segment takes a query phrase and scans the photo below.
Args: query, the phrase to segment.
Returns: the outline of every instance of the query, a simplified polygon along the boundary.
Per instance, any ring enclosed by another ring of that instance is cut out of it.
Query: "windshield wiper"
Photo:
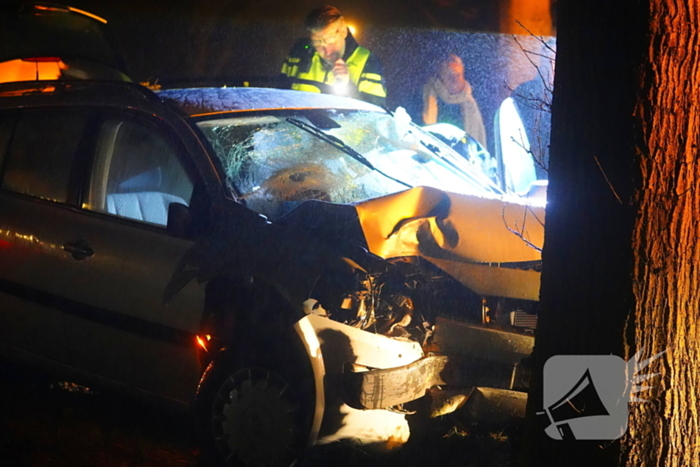
[[[468,173],[459,167],[441,153],[440,148],[430,143],[426,143],[421,137],[418,140],[420,144],[454,170],[490,190],[498,194],[503,194],[503,191],[499,188],[489,179],[484,174],[484,180],[479,180],[474,173]]]
[[[371,170],[372,170],[395,182],[410,188],[414,187],[385,173],[376,167],[360,153],[355,150],[340,139],[332,135],[326,133],[314,126],[292,117],[287,117],[286,121],[302,129],[324,141],[353,158]]]

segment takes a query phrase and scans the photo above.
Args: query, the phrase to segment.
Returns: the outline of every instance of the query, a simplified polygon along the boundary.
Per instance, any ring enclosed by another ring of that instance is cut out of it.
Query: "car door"
[[[79,286],[73,288],[72,298],[84,302],[87,306],[65,315],[66,335],[72,364],[80,369],[174,399],[188,400],[194,393],[200,372],[195,350],[196,338],[203,310],[204,286],[193,281],[168,304],[163,303],[163,293],[181,257],[193,245],[191,240],[170,235],[166,230],[169,204],[174,203],[189,205],[198,176],[189,162],[189,156],[178,135],[160,121],[131,113],[107,112],[99,116],[94,145],[94,160],[81,206],[83,212],[72,220],[73,232],[63,240],[75,247],[74,275]]]
[[[513,99],[509,97],[502,102],[497,112],[495,120],[495,130],[496,136],[495,141],[497,157],[499,161],[499,170],[502,179],[503,189],[521,193],[526,192],[537,179],[535,161],[528,136]]]
[[[60,112],[46,110],[39,112],[6,112],[0,115],[0,165],[2,169],[0,187],[0,340],[8,351],[19,350],[18,356],[38,355],[59,363],[69,363],[63,323],[64,310],[72,306],[67,289],[77,280],[72,275],[73,259],[62,249],[63,242],[73,235],[70,220],[78,211],[70,188],[81,147],[80,143],[88,121],[88,112],[75,110]],[[56,280],[59,271],[63,274],[60,280]]]

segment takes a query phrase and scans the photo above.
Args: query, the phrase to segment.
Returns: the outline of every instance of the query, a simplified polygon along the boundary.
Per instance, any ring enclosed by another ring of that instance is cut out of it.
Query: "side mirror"
[[[189,207],[180,203],[173,202],[169,204],[168,208],[167,231],[170,235],[178,237],[187,237],[190,230],[191,216]]]

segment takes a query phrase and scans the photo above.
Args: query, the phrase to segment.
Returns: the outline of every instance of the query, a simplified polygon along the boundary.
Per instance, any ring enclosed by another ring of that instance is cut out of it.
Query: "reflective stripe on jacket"
[[[330,69],[326,68],[318,53],[309,45],[308,40],[299,42],[294,46],[282,68],[282,74],[290,78],[290,89],[306,91],[348,95],[381,104],[386,96],[383,80],[381,65],[376,57],[367,49],[358,45],[349,33],[346,42],[346,51],[343,59],[348,67],[350,81],[356,89],[356,93],[351,92],[347,93],[333,88],[335,77]]]

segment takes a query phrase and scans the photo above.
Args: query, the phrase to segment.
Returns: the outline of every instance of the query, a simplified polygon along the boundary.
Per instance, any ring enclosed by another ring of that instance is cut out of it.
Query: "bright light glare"
[[[346,83],[336,83],[332,85],[334,93],[334,94],[339,95],[347,95],[348,93],[348,84]]]
[[[73,12],[78,13],[96,20],[103,23],[103,24],[107,24],[107,20],[104,19],[98,16],[83,10],[77,8],[69,7],[68,8],[69,10]]]
[[[202,338],[200,336],[196,336],[196,340],[198,344],[201,348],[207,352],[208,352],[208,350],[206,344]],[[209,337],[208,335],[207,337]]]

